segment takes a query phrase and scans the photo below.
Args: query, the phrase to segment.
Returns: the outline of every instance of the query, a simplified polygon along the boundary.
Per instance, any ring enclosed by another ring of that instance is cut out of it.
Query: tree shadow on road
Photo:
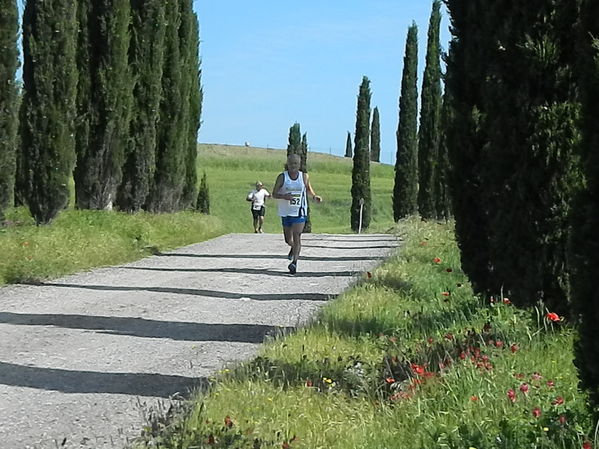
[[[0,384],[6,385],[72,393],[83,393],[116,394],[167,398],[177,394],[188,396],[191,391],[204,390],[208,387],[209,381],[203,377],[196,378],[183,376],[152,373],[120,373],[68,370],[40,367],[26,366],[4,362],[0,362]]]
[[[185,288],[166,287],[134,286],[87,285],[83,284],[78,284],[56,283],[47,282],[36,285],[64,288],[83,289],[101,291],[145,291],[161,293],[168,293],[207,297],[227,299],[255,300],[260,301],[285,300],[327,301],[333,297],[333,294],[321,293],[297,293],[293,292],[281,294],[265,294],[243,293],[228,292],[209,290]]]
[[[212,273],[234,273],[258,275],[263,275],[281,277],[288,277],[291,275],[286,271],[277,271],[261,268],[198,268],[146,267],[125,266],[120,268],[131,270],[159,271],[164,272],[195,272],[199,273],[203,272]],[[359,273],[355,271],[330,271],[326,272],[298,272],[292,277],[350,277]]]
[[[132,317],[99,316],[91,315],[65,314],[39,314],[0,312],[0,323],[16,325],[43,326],[52,326],[71,329],[94,330],[100,333],[148,338],[161,338],[179,341],[213,341],[251,343],[259,344],[263,342],[266,337],[275,335],[292,330],[292,327],[284,327],[253,324],[231,324],[163,321]]]

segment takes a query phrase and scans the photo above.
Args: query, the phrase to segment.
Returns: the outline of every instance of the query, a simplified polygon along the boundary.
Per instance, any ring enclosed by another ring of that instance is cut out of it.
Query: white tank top
[[[284,178],[282,186],[279,193],[282,194],[291,193],[293,197],[291,200],[278,199],[278,212],[280,217],[289,216],[297,217],[302,216],[306,216],[307,207],[306,188],[304,181],[303,173],[299,170],[297,179],[294,180],[289,177],[288,171],[284,171],[283,174]]]

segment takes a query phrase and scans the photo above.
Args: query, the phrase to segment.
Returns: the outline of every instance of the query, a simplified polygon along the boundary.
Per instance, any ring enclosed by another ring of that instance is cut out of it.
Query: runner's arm
[[[320,203],[323,199],[315,193],[311,185],[308,174],[304,172],[304,184],[306,185],[306,189],[312,198],[315,202]]]
[[[273,191],[272,198],[276,199],[280,199],[291,200],[293,196],[289,193],[284,194],[280,194],[280,191],[283,185],[284,177],[284,176],[281,172],[277,178],[275,184],[273,188]]]

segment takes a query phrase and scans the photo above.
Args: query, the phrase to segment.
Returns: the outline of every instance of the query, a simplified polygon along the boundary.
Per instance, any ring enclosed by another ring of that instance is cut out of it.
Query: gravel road
[[[306,234],[297,273],[294,277],[287,272],[287,248],[280,234],[231,234],[117,267],[103,268],[46,282],[41,285],[16,285],[0,288],[0,449],[122,448],[141,431],[143,410],[177,393],[184,394],[227,364],[253,357],[266,336],[282,328],[291,328],[304,324],[326,302],[351,286],[360,274],[378,264],[395,249],[398,243],[394,236],[370,234],[354,235]]]

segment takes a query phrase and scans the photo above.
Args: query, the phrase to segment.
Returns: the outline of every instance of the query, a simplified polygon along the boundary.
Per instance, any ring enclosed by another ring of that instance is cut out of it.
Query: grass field
[[[247,193],[253,189],[255,182],[259,180],[263,182],[267,190],[271,191],[277,176],[283,169],[287,153],[282,150],[263,149],[239,146],[199,144],[199,172],[206,172],[210,190],[211,206],[211,214],[223,221],[228,232],[253,232],[252,220],[249,204],[245,200]],[[325,199],[322,204],[311,204],[311,218],[314,233],[350,233],[351,180],[352,160],[318,153],[308,153],[308,170],[314,190]],[[389,230],[393,225],[392,202],[394,171],[392,166],[376,163],[371,164],[372,219],[369,232],[379,232]],[[267,212],[264,228],[265,232],[281,232],[280,221],[276,215],[276,202],[271,200],[267,204]]]

